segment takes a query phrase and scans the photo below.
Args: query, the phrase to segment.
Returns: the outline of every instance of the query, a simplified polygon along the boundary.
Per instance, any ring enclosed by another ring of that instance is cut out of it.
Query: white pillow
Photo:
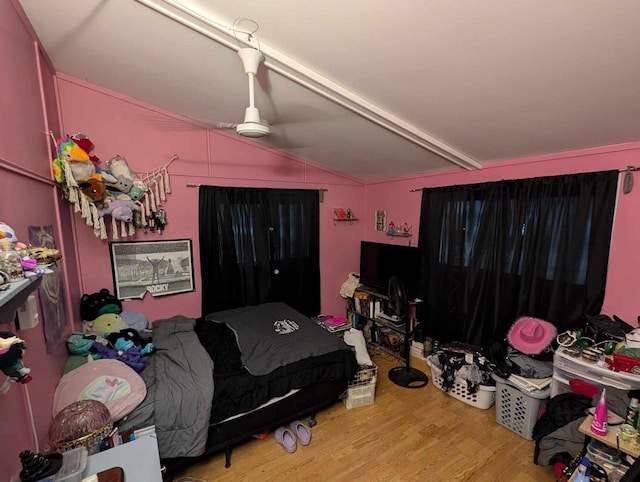
[[[349,331],[345,332],[343,338],[346,343],[351,346],[355,347],[357,363],[360,365],[374,365],[368,353],[366,346],[366,342],[364,337],[361,331],[353,328],[352,327]]]

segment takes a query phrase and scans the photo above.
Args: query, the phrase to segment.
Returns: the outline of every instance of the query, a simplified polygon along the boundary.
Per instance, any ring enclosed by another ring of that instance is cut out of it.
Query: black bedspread
[[[345,349],[331,352],[320,356],[308,357],[297,362],[281,367],[266,375],[252,376],[242,365],[239,350],[234,332],[224,323],[217,323],[203,318],[196,320],[195,331],[201,343],[214,362],[214,393],[210,424],[218,422],[234,415],[254,409],[272,398],[284,395],[293,389],[301,389],[322,381],[351,379],[357,371],[357,362],[352,349],[345,344]],[[327,332],[326,336],[335,336]]]

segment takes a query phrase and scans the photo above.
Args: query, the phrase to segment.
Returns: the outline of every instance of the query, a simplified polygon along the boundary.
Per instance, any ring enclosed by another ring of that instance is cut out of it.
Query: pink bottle
[[[605,436],[607,433],[607,412],[605,394],[605,388],[603,388],[601,395],[596,407],[591,426],[591,431],[595,434],[601,436]]]

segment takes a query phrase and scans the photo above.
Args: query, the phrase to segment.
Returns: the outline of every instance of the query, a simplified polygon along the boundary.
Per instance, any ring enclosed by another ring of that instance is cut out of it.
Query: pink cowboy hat
[[[507,336],[509,343],[516,349],[525,354],[539,354],[549,345],[556,335],[557,331],[554,325],[546,321],[531,317],[522,317],[517,319],[510,329]]]

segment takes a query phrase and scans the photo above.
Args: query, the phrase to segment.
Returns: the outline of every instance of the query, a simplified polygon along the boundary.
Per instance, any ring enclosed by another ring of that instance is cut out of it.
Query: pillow
[[[128,414],[142,402],[146,395],[146,387],[141,377],[132,369],[122,362],[111,359],[99,359],[81,366],[63,375],[55,391],[53,405],[53,414],[54,418],[62,409],[74,402],[85,399],[96,400],[106,405],[114,422],[119,420]]]
[[[120,313],[121,317],[129,327],[141,332],[148,328],[148,321],[146,317],[143,313],[135,311],[129,310],[125,310]]]

